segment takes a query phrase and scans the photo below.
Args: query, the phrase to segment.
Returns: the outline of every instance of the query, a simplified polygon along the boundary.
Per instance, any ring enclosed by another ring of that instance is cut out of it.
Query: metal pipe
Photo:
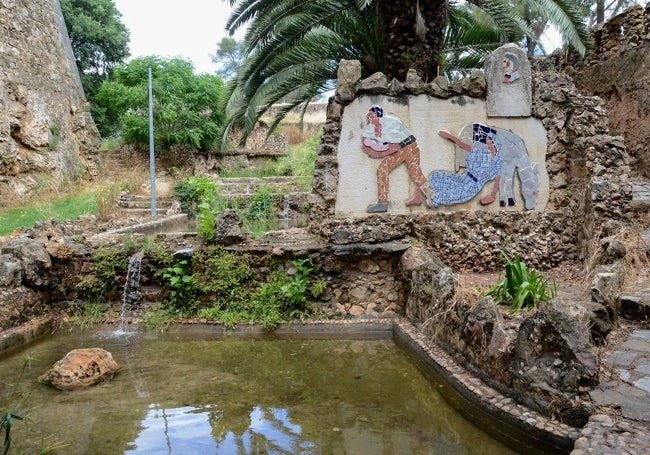
[[[156,204],[155,165],[154,142],[153,115],[153,104],[152,81],[152,71],[150,67],[148,69],[148,82],[149,104],[149,138],[150,160],[151,193],[151,213],[152,217],[157,216]]]

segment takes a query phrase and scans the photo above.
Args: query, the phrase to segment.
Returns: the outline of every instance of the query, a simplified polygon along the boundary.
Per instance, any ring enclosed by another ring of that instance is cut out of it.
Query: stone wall
[[[529,265],[544,270],[566,262],[581,262],[590,257],[593,243],[598,237],[603,225],[611,220],[624,221],[631,217],[631,186],[629,182],[629,158],[622,138],[609,135],[607,111],[600,98],[580,95],[569,76],[556,70],[552,60],[532,61],[532,115],[542,123],[547,134],[546,169],[549,182],[548,201],[543,211],[459,211],[455,213],[441,213],[431,210],[403,215],[383,214],[360,218],[346,216],[336,212],[337,192],[341,173],[339,152],[344,112],[357,97],[381,95],[394,98],[395,103],[407,103],[406,97],[419,96],[427,99],[474,98],[483,101],[486,95],[485,79],[481,72],[450,84],[443,77],[425,85],[415,76],[404,82],[389,81],[380,73],[363,80],[352,64],[342,63],[339,72],[339,84],[336,94],[329,102],[327,120],[317,158],[312,197],[311,229],[337,245],[355,242],[379,243],[409,236],[416,238],[437,253],[441,260],[456,270],[491,271],[499,261],[499,248],[507,242]]]
[[[609,127],[613,134],[624,136],[628,153],[638,161],[638,165],[632,167],[633,172],[650,178],[650,150],[648,146],[650,142],[650,3],[644,8],[639,5],[634,6],[600,26],[593,32],[594,46],[583,58],[576,55],[570,55],[566,63],[560,54],[556,55],[558,65],[571,75],[581,93],[600,96],[604,101],[609,115]]]
[[[99,136],[88,110],[74,62],[69,58],[69,43],[60,12],[58,0],[8,0],[0,2],[0,206],[28,195],[34,188],[51,180],[60,182],[73,181],[94,171],[91,154],[98,150]]]

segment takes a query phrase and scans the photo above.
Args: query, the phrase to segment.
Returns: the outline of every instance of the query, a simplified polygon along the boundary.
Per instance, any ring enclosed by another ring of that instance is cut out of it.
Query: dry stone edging
[[[528,449],[538,449],[537,453],[548,453],[544,449],[552,450],[552,453],[565,453],[571,450],[575,441],[579,436],[579,430],[562,423],[550,419],[516,402],[511,398],[505,396],[482,381],[457,363],[448,353],[438,346],[430,342],[426,336],[408,321],[400,318],[395,324],[398,334],[411,348],[422,355],[427,363],[462,396],[471,403],[479,407],[489,415],[515,430],[520,438],[532,437],[544,448],[529,446]]]

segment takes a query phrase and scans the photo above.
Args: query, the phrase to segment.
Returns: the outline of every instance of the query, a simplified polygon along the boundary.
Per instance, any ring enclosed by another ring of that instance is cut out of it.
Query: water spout
[[[144,253],[142,251],[135,254],[130,258],[124,287],[121,307],[120,312],[120,322],[116,333],[126,333],[125,326],[126,314],[127,310],[134,307],[140,301],[142,297],[140,293],[140,278],[141,264]]]

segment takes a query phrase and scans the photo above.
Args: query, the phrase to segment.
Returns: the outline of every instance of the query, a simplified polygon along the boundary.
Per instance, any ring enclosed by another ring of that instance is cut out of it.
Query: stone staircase
[[[277,177],[264,177],[260,178],[250,177],[228,178],[218,178],[217,182],[219,186],[220,195],[227,198],[247,198],[251,196],[261,188],[270,187],[280,194],[304,192],[304,185],[299,177],[289,176],[287,177],[279,176]]]
[[[307,194],[304,190],[304,178],[289,176],[291,177],[271,177],[257,178],[251,177],[229,178],[219,178],[215,179],[218,184],[220,196],[229,199],[237,199],[246,204],[256,192],[263,188],[271,188],[278,194],[274,199],[279,213],[291,211],[296,212],[302,212],[301,208],[306,204]],[[123,193],[117,199],[116,206],[119,211],[126,216],[137,217],[147,217],[151,215],[151,197],[147,195],[142,195]],[[171,196],[158,196],[156,200],[157,215],[168,216],[179,212],[180,206],[177,200]]]
[[[151,215],[151,198],[149,195],[125,194],[121,194],[116,202],[116,205],[120,212],[128,216],[141,217],[146,217]],[[156,211],[158,215],[168,215],[177,212],[175,200],[172,196],[160,196],[156,198]]]

